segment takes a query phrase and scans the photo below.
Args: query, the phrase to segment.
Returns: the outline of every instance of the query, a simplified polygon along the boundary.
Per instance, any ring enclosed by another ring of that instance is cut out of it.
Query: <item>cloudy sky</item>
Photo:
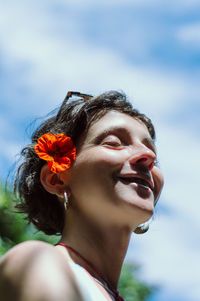
[[[200,301],[200,199],[199,194],[200,178],[199,174],[200,164],[199,156],[200,150],[200,120],[199,116],[200,108],[200,0],[84,0],[51,0],[19,1],[9,0],[0,2],[0,146],[0,179],[4,180],[20,149],[28,141],[27,126],[34,119],[45,114],[60,104],[68,90],[76,90],[92,94],[97,94],[106,90],[116,89],[125,91],[135,106],[152,118],[157,130],[157,143],[160,164],[165,176],[165,185],[162,196],[156,210],[156,215],[148,233],[134,236],[128,249],[127,260],[133,260],[141,264],[140,277],[151,284],[160,284],[161,290],[150,301]]]

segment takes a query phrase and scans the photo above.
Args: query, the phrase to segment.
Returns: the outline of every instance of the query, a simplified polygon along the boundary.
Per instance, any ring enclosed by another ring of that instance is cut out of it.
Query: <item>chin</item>
[[[154,211],[154,199],[153,195],[149,196],[148,198],[144,198],[135,193],[135,195],[131,194],[126,196],[123,201],[126,203],[128,203],[128,205],[132,207],[137,208],[143,212],[147,212],[145,213],[149,216],[153,215]]]
[[[146,216],[141,217],[140,224],[146,223],[147,222],[152,218],[154,211],[151,211],[151,214],[150,211],[148,212],[149,214],[144,215]]]
[[[142,218],[141,223],[145,222],[151,218],[151,217],[154,213],[154,201],[155,201],[153,192],[149,189],[145,189],[139,186],[133,185],[131,186],[118,186],[117,192],[116,196],[121,204],[127,205],[129,210],[134,211],[135,211],[140,218]]]
[[[129,199],[124,199],[123,201],[128,210],[128,213],[131,214],[131,215],[135,222],[137,219],[137,223],[140,224],[147,222],[153,215],[154,213],[154,200],[152,199],[146,199],[136,198],[132,199],[128,198]]]

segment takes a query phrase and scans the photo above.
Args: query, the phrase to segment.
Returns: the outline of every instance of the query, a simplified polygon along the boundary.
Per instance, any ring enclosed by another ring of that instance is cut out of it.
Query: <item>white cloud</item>
[[[177,106],[185,99],[191,98],[191,90],[196,96],[199,92],[200,88],[193,86],[193,78],[182,75],[177,72],[173,73],[153,68],[136,67],[132,66],[127,62],[113,49],[101,48],[83,39],[77,25],[77,20],[73,18],[66,11],[65,27],[71,29],[66,31],[64,36],[55,33],[53,29],[53,25],[56,27],[57,22],[52,15],[46,13],[45,7],[38,2],[35,4],[29,4],[22,2],[20,6],[18,2],[10,11],[10,4],[4,5],[4,10],[2,14],[0,34],[1,42],[1,52],[8,67],[13,68],[20,73],[16,77],[16,82],[20,81],[30,89],[35,97],[41,96],[44,100],[40,107],[42,113],[47,104],[54,104],[57,99],[63,99],[67,89],[81,90],[96,93],[110,89],[122,89],[135,99],[139,106],[148,112],[153,111],[159,112],[163,114]],[[35,106],[35,102],[34,97],[29,100],[29,107],[32,112],[32,106]],[[189,89],[192,83],[193,89]],[[13,19],[13,24],[9,22]],[[27,12],[31,11],[31,15]],[[20,19],[20,23],[16,21]]]
[[[52,19],[45,17],[47,13],[41,10],[39,15],[37,15],[37,26],[35,26],[34,9],[30,18],[18,8],[22,15],[19,16],[21,21],[16,27],[7,27],[4,31],[5,25],[12,16],[7,11],[7,20],[4,15],[5,22],[0,33],[1,37],[1,48],[4,59],[11,67],[15,66],[19,74],[15,79],[26,85],[31,89],[35,95],[40,95],[44,97],[44,101],[41,105],[40,109],[46,108],[47,104],[54,103],[58,99],[62,99],[67,89],[81,90],[91,92],[91,86],[94,93],[110,89],[123,89],[131,96],[136,99],[139,106],[150,111],[159,111],[162,113],[170,110],[184,99],[191,96],[191,89],[187,89],[193,79],[188,79],[179,74],[172,74],[163,70],[152,68],[136,67],[132,66],[113,50],[104,48],[97,47],[87,41],[82,40],[80,33],[72,30],[71,34],[65,36],[64,40],[50,31],[46,33],[46,27],[51,28]],[[70,23],[74,24],[71,18],[65,22],[71,27]],[[32,107],[30,102],[35,106],[34,97],[29,103],[29,108]],[[17,65],[27,66],[20,70]]]
[[[158,216],[150,226],[150,230],[146,234],[139,236],[138,235],[134,236],[128,254],[127,259],[137,260],[142,265],[141,277],[149,283],[153,284],[155,283],[161,286],[163,290],[163,294],[173,293],[175,298],[176,295],[184,297],[186,300],[197,301],[200,294],[199,277],[199,270],[200,266],[199,259],[199,243],[196,248],[190,244],[190,237],[194,231],[193,227],[188,231],[187,219],[185,222],[178,217],[172,217]],[[197,228],[195,234],[199,233]]]
[[[163,124],[159,129],[162,134],[159,137],[160,159],[164,173],[169,177],[166,180],[165,191],[166,197],[169,205],[177,209],[177,212],[181,212],[185,215],[189,214],[196,218],[197,222],[199,219],[199,214],[197,208],[200,208],[200,205],[198,199],[198,190],[199,176],[198,172],[200,169],[200,162],[197,158],[199,153],[200,145],[200,138],[190,131],[187,126],[178,128],[173,126]],[[191,200],[191,192],[193,197]]]
[[[187,127],[175,129],[169,125],[162,124],[160,127],[159,146],[161,166],[165,176],[165,186],[160,200],[158,206],[163,204],[170,208],[170,214],[165,215],[161,214],[155,216],[155,220],[151,223],[149,232],[144,235],[134,237],[128,253],[128,258],[137,259],[143,266],[142,277],[151,283],[165,284],[163,290],[163,294],[170,292],[181,297],[181,295],[188,300],[194,301],[198,300],[200,293],[199,271],[200,267],[199,257],[200,243],[200,232],[199,213],[200,209],[199,196],[199,178],[200,162],[197,158],[199,153],[200,145],[200,139],[190,132]]]
[[[192,23],[186,24],[184,25],[179,28],[178,29],[176,34],[178,39],[189,47],[200,49],[200,22],[194,22],[196,23]]]
[[[57,3],[68,6],[75,7],[78,9],[84,9],[84,8],[88,9],[88,7],[96,7],[101,6],[107,7],[126,6],[146,8],[152,7],[156,7],[157,9],[160,7],[167,9],[167,10],[175,8],[180,10],[183,8],[191,8],[200,4],[200,0],[178,0],[175,2],[172,0],[117,0],[119,1],[111,0],[108,1],[104,0],[96,0],[95,2],[92,0],[87,0],[83,2],[82,0],[74,0],[73,2],[69,1],[68,2],[64,0],[58,0]]]
[[[14,120],[7,123],[4,118],[0,119],[0,125],[6,133],[13,133],[16,128],[15,118],[36,115],[41,115],[54,108],[65,95],[68,89],[82,91],[95,94],[110,89],[123,89],[133,100],[138,107],[156,120],[157,124],[160,159],[161,165],[166,177],[166,181],[162,201],[174,213],[170,217],[164,216],[158,216],[147,235],[136,238],[130,250],[132,258],[137,259],[144,263],[145,276],[153,281],[163,283],[165,287],[174,291],[178,290],[192,295],[187,300],[195,300],[199,293],[197,282],[198,277],[196,267],[199,255],[199,243],[194,247],[193,238],[199,234],[199,213],[200,207],[198,190],[200,162],[199,157],[200,141],[186,126],[178,127],[177,123],[175,128],[167,122],[169,115],[189,101],[197,101],[197,97],[200,93],[197,74],[185,74],[178,71],[161,69],[154,67],[148,67],[134,66],[113,49],[97,46],[81,35],[80,26],[77,19],[70,15],[69,7],[79,7],[80,1],[67,2],[61,0],[55,3],[66,5],[63,31],[56,17],[49,7],[54,1],[18,2],[10,1],[2,2],[0,9],[0,46],[5,68],[15,75],[14,81],[8,84],[9,90],[13,95],[10,102],[5,104],[12,114]],[[1,157],[14,160],[14,155],[18,152],[20,147],[18,141],[1,139]],[[84,2],[84,9],[89,9],[87,5],[110,5],[115,2],[114,5],[131,4],[143,5],[145,1],[113,1],[88,1]],[[188,5],[197,5],[198,1],[180,0],[173,4],[178,7],[181,3]],[[28,90],[28,99],[25,103],[24,97],[19,98],[22,86]],[[191,37],[191,28],[184,31]],[[149,1],[150,6],[160,1]],[[187,287],[192,287],[192,293]]]
[[[176,1],[177,6],[178,5],[182,5],[181,4],[186,6],[186,7],[190,6],[188,7],[199,6],[200,5],[200,1],[198,0],[180,0]]]
[[[16,141],[15,143],[12,142],[15,134],[15,129],[12,123],[7,120],[6,117],[7,116],[1,116],[0,114],[0,124],[1,132],[0,143],[1,147],[0,149],[1,155],[2,155],[8,159],[11,158],[16,155],[16,151],[19,151],[19,142]]]

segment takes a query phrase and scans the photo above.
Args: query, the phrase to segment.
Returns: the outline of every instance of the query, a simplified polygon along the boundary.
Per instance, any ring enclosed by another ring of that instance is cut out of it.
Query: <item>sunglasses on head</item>
[[[57,118],[56,119],[58,120],[60,116],[62,110],[69,98],[71,98],[73,96],[77,96],[85,100],[86,101],[93,97],[92,95],[82,93],[75,91],[68,91],[68,92],[64,100],[63,101],[63,102],[57,115]]]
[[[64,100],[65,103],[69,98],[71,98],[73,96],[77,96],[83,98],[84,100],[88,100],[93,96],[91,95],[82,93],[74,91],[69,91],[66,96]]]

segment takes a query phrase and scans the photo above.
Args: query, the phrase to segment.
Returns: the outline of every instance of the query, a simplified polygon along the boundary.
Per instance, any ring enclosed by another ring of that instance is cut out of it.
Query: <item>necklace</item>
[[[62,243],[59,243],[55,245],[59,245],[63,246],[68,249],[72,251],[73,253],[84,261],[98,276],[104,283],[101,282],[97,279],[93,277],[96,281],[100,283],[106,290],[114,296],[116,301],[124,301],[124,300],[120,295],[118,290],[116,290],[113,288],[111,286],[101,275],[93,266],[90,262],[86,259],[77,251],[73,248],[67,245]]]

